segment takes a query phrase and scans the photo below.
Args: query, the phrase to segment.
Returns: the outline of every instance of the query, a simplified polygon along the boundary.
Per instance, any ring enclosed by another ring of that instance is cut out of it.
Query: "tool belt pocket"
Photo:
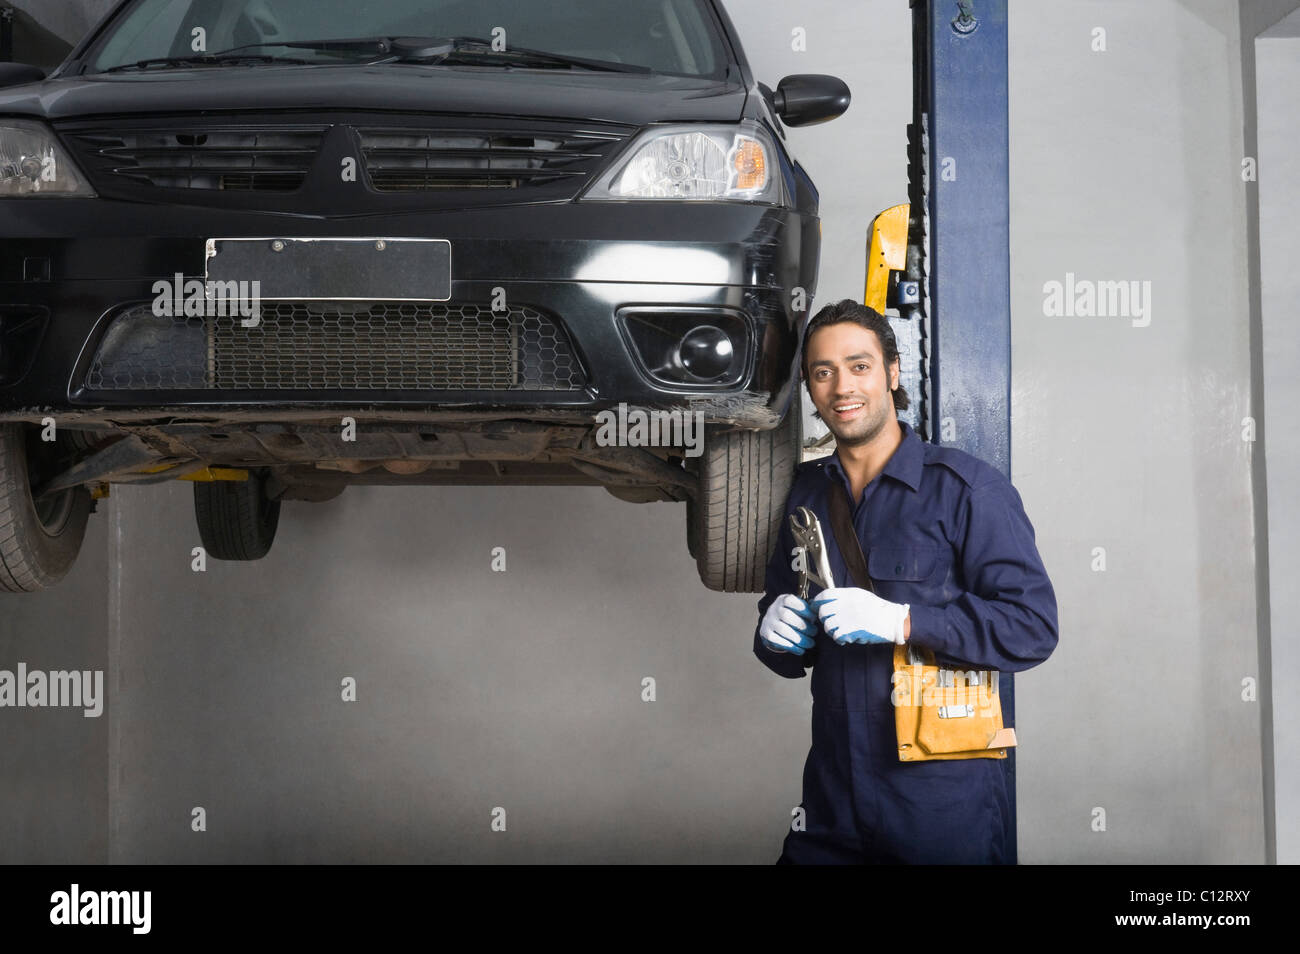
[[[996,670],[969,670],[940,667],[932,651],[904,645],[895,647],[892,700],[895,708],[899,760],[904,761],[1007,757],[1006,749],[1015,745],[1014,729],[1004,727]]]

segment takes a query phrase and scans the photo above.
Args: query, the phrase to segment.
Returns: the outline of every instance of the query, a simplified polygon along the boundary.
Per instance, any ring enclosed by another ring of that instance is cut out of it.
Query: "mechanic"
[[[769,561],[753,651],[770,670],[794,679],[812,668],[812,743],[803,775],[802,825],[792,824],[778,863],[1008,863],[1012,825],[1007,759],[982,758],[900,762],[891,692],[894,645],[910,641],[935,652],[938,665],[1017,673],[1047,659],[1058,641],[1056,600],[1019,493],[996,468],[961,450],[926,443],[896,414],[910,403],[899,381],[899,356],[894,333],[881,313],[848,299],[825,307],[808,323],[803,342],[803,377],[816,411],[837,441],[835,455],[798,464],[776,548]],[[799,599],[789,514],[801,505],[813,511],[821,524],[835,586]],[[836,479],[848,489],[854,523],[876,593],[854,586],[831,529],[827,495]]]

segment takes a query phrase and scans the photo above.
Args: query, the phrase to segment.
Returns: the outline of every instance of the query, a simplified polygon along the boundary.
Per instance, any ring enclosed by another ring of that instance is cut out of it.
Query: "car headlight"
[[[17,120],[0,120],[0,197],[75,196],[91,196],[95,194],[82,174],[48,128],[39,123]]]
[[[768,134],[754,122],[737,125],[713,126],[687,125],[658,127],[645,131],[613,167],[596,181],[581,198],[611,200],[648,199],[683,200],[730,200],[788,204],[774,144]]]

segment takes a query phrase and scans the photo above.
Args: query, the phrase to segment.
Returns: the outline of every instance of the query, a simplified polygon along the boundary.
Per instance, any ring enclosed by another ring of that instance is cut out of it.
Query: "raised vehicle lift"
[[[905,415],[924,440],[961,449],[984,460],[1010,478],[1010,345],[1007,0],[911,0],[913,23],[913,119],[908,128],[909,203],[882,212],[872,221],[867,248],[865,303],[884,314],[887,306],[898,309],[891,319],[900,347],[900,382],[918,399]],[[999,683],[1005,723],[1015,725],[1013,674],[1001,673]],[[1007,773],[1013,820],[1015,816],[1015,747],[1000,764]],[[1015,824],[1009,830],[1010,858],[1018,859]]]

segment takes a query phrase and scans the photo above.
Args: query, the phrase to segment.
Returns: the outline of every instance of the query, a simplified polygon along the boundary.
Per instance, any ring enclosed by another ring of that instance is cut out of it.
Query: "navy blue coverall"
[[[853,519],[877,595],[892,602],[911,604],[910,643],[933,650],[940,665],[1014,672],[1027,669],[1047,659],[1058,641],[1057,602],[1018,491],[998,470],[962,450],[925,443],[905,421],[902,443],[854,504]],[[812,743],[802,779],[806,831],[792,830],[785,839],[781,863],[1008,863],[1008,837],[1013,828],[1004,760],[987,758],[899,762],[892,696],[892,645],[836,644],[819,626],[815,645],[802,655],[769,651],[754,630],[754,652],[765,665],[786,678],[800,678],[812,667]],[[800,505],[810,508],[820,520],[835,584],[855,587],[831,529],[827,500],[830,480],[842,480],[852,502],[851,486],[836,454],[798,465],[776,549],[768,563],[759,619],[778,595],[798,592],[788,514]]]

